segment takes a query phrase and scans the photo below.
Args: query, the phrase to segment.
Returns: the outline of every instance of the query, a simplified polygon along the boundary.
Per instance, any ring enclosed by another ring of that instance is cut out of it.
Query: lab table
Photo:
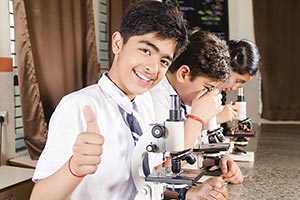
[[[259,126],[255,126],[256,133],[256,137],[251,139],[248,146],[246,148],[247,151],[254,151],[255,155],[255,161],[251,163],[243,162],[237,162],[241,169],[244,176],[244,183],[235,185],[228,184],[229,200],[296,200],[300,199],[300,124],[262,124]]]

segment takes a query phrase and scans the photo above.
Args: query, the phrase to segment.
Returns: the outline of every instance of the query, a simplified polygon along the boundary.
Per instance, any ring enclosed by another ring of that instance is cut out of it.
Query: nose
[[[146,65],[146,67],[145,67],[147,72],[150,73],[157,73],[158,71],[159,66],[159,62],[158,62],[153,59],[153,60]]]
[[[241,84],[236,84],[232,87],[232,90],[235,90],[233,91],[237,90],[240,85]]]

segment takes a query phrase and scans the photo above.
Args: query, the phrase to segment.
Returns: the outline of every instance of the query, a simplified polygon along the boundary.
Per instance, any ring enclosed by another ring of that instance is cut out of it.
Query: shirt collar
[[[136,102],[139,101],[139,96],[136,96],[134,100],[132,101],[125,95],[123,91],[119,89],[117,85],[108,77],[108,72],[104,72],[98,82],[99,87],[104,91],[104,93],[108,95],[119,107],[120,108],[125,111],[125,112],[130,114],[133,113],[133,110],[138,110],[138,107]]]

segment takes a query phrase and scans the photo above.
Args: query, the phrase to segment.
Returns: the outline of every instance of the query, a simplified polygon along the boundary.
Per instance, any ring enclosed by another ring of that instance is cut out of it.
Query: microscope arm
[[[153,137],[151,133],[151,129],[147,131],[141,136],[134,149],[132,157],[132,172],[134,181],[138,191],[138,193],[135,199],[138,200],[161,200],[163,197],[164,190],[165,190],[162,184],[157,183],[147,182],[145,181],[145,177],[143,171],[143,160],[147,152],[146,147],[150,144],[154,144],[158,146],[158,139]]]

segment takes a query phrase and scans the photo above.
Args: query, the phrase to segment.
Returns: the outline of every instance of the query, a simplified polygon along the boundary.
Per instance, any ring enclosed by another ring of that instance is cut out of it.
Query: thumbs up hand
[[[79,134],[73,147],[73,156],[70,162],[70,167],[73,173],[79,176],[84,176],[88,174],[92,174],[96,172],[98,164],[101,162],[101,157],[103,149],[102,147],[104,143],[104,138],[101,134],[93,111],[90,106],[85,106],[83,110],[85,120],[87,124],[87,128],[86,132],[83,132]]]

